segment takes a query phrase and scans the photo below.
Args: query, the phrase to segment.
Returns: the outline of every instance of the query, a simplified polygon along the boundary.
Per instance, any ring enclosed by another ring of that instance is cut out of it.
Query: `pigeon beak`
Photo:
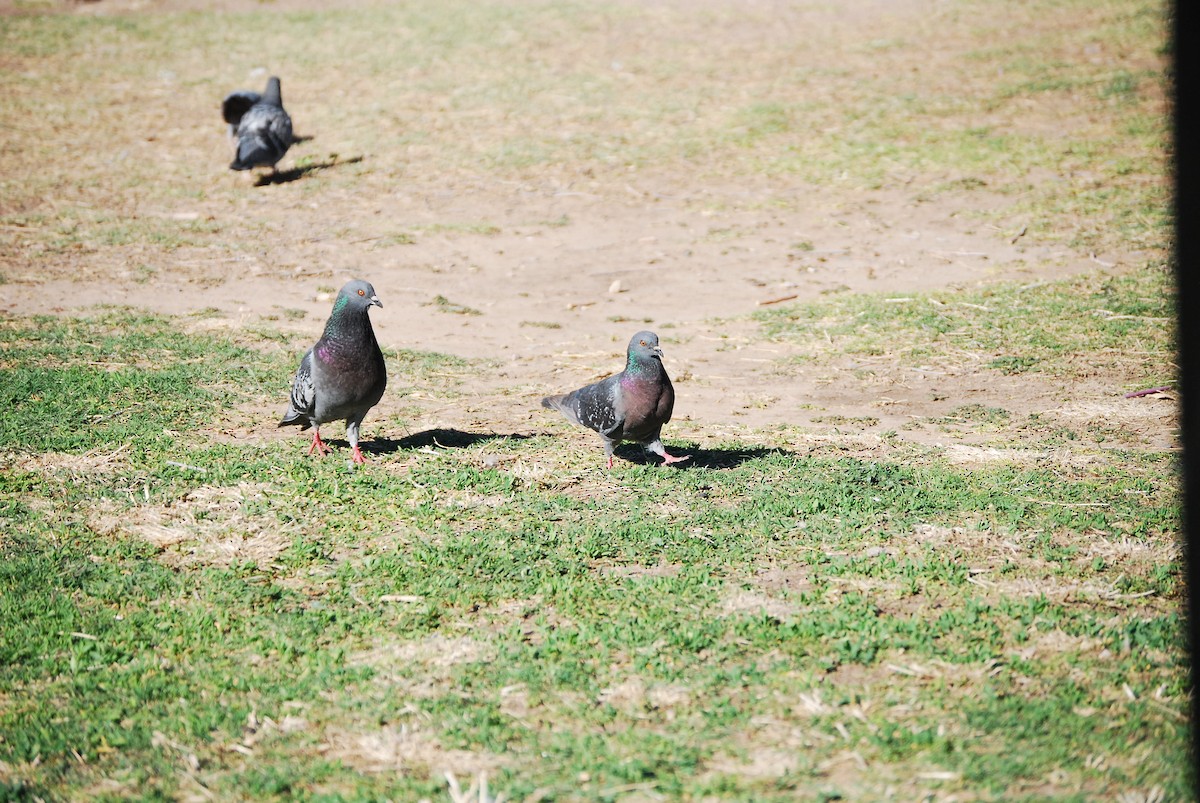
[[[372,295],[369,300],[371,305],[375,305],[381,308],[383,307],[382,303],[377,295]]]
[[[660,346],[656,346],[650,350],[652,353],[661,359],[663,356],[663,352]]]

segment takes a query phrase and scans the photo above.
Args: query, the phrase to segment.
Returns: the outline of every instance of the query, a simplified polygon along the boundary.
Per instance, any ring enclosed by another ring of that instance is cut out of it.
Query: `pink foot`
[[[687,461],[691,457],[690,455],[680,456],[673,456],[664,451],[662,455],[663,459],[663,465]]]
[[[355,464],[365,464],[366,461],[357,444],[354,444],[352,451],[352,459]]]
[[[318,454],[322,455],[330,453],[333,450],[329,447],[320,439],[318,430],[314,429],[313,441],[307,454],[312,455],[315,450]]]

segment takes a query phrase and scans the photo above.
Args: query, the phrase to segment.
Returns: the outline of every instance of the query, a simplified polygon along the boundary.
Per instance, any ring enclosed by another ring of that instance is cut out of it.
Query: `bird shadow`
[[[360,441],[360,448],[365,454],[385,455],[407,450],[426,448],[466,448],[487,442],[526,440],[546,433],[495,433],[469,432],[456,429],[436,428],[415,433],[399,438],[378,438]],[[793,455],[789,451],[775,447],[746,446],[741,448],[691,449],[676,448],[675,455],[689,457],[686,461],[674,463],[671,467],[681,469],[727,469],[737,467],[747,462],[775,455]],[[661,465],[661,458],[647,453],[638,445],[625,442],[614,451],[617,457],[630,463],[644,465]],[[327,444],[341,448],[349,448],[349,443],[343,439],[326,439]]]
[[[281,171],[276,171],[260,175],[253,186],[260,187],[293,182],[309,174],[337,167],[343,165],[355,164],[363,161],[363,156],[357,156],[346,159],[335,158],[325,162],[309,164]]]
[[[680,448],[674,449],[674,456],[679,457],[687,456],[688,460],[671,464],[672,468],[683,469],[723,469],[734,468],[750,461],[774,455],[792,455],[789,451],[775,447],[748,447],[728,449],[695,449],[687,450]],[[639,446],[626,444],[616,450],[615,455],[636,464],[661,464],[660,458],[648,454]]]
[[[377,438],[370,441],[360,441],[360,447],[365,453],[388,454],[404,450],[424,448],[466,448],[483,442],[505,440],[523,440],[533,436],[527,434],[515,433],[477,433],[451,429],[438,428],[418,432],[399,439]]]

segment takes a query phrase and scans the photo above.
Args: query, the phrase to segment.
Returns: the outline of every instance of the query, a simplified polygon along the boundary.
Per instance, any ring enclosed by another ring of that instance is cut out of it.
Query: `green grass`
[[[180,331],[170,320],[113,310],[90,319],[7,318],[0,371],[9,423],[0,433],[0,553],[0,777],[9,796],[178,796],[200,784],[217,796],[411,799],[440,794],[439,771],[492,766],[492,786],[517,799],[540,789],[552,799],[612,799],[631,786],[674,797],[879,796],[888,782],[996,795],[1033,794],[1051,773],[1087,796],[1157,785],[1170,797],[1186,797],[1185,660],[1179,614],[1178,501],[1171,485],[1147,478],[1174,472],[1169,455],[1147,454],[1073,468],[957,467],[930,450],[894,443],[872,460],[725,445],[692,450],[697,466],[680,471],[635,464],[566,470],[562,440],[543,436],[502,442],[517,461],[481,469],[478,444],[426,452],[403,442],[351,474],[340,459],[307,459],[292,441],[222,445],[201,424],[238,398],[260,408],[274,400],[293,358]],[[986,426],[1008,422],[1002,411],[974,406],[954,418]],[[849,748],[871,769],[861,778],[829,773]],[[435,354],[403,362],[424,383],[446,367]],[[214,355],[235,367],[216,384],[202,380]],[[748,770],[763,755],[774,756],[768,770]]]
[[[680,470],[647,466],[630,446],[608,472],[593,438],[410,430],[397,413],[368,420],[368,465],[350,472],[341,443],[323,460],[273,429],[303,342],[274,325],[305,313],[282,307],[263,321],[217,335],[198,325],[220,309],[178,319],[107,307],[84,317],[0,316],[0,799],[445,799],[444,770],[464,779],[484,769],[508,799],[1187,799],[1191,797],[1176,456],[1114,420],[1006,408],[998,398],[955,401],[898,429],[934,427],[939,440],[999,447],[990,459],[964,463],[947,447],[886,433],[859,447],[887,413],[816,416],[837,438],[815,440],[796,427],[670,445],[693,459]],[[769,371],[957,372],[995,383],[1104,384],[1111,393],[1173,383],[1173,295],[1162,254],[1168,245],[1163,5],[1142,0],[954,0],[906,17],[900,7],[848,18],[824,8],[464,1],[336,9],[90,14],[31,13],[1,16],[0,120],[12,135],[0,153],[0,283],[88,270],[154,284],[195,258],[300,265],[279,243],[299,232],[262,213],[228,175],[213,176],[219,98],[261,67],[286,71],[284,94],[305,142],[291,152],[304,180],[253,191],[299,221],[302,235],[396,247],[514,236],[571,222],[547,206],[505,218],[468,206],[460,220],[405,216],[422,198],[502,186],[516,198],[579,192],[612,204],[649,185],[688,213],[730,203],[833,214],[880,196],[899,203],[955,202],[967,219],[1008,239],[1025,227],[1033,275],[1063,247],[1079,258],[1120,251],[1121,268],[1071,279],[888,296],[844,294],[760,312],[753,340],[788,340],[798,357]],[[484,364],[433,351],[389,350],[390,395],[456,400]],[[744,240],[751,223],[712,221],[708,241]],[[818,249],[802,227],[775,234],[804,255]],[[439,294],[427,302],[450,315],[480,312]],[[764,189],[708,196],[705,186]],[[609,322],[650,320],[632,310]]]

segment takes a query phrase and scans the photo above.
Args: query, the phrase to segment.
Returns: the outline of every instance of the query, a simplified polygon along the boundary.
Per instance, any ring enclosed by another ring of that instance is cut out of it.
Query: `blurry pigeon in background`
[[[278,426],[299,425],[302,431],[314,427],[313,441],[308,453],[319,451],[322,455],[331,451],[319,436],[319,425],[341,419],[345,419],[347,439],[352,447],[354,463],[366,462],[358,446],[360,424],[368,411],[380,401],[386,386],[386,366],[368,315],[369,307],[382,305],[371,284],[361,280],[352,280],[339,292],[321,338],[303,357],[294,379],[289,406]]]
[[[282,104],[280,81],[278,77],[270,77],[264,95],[243,89],[232,93],[224,99],[222,106],[223,117],[230,126],[231,134],[237,138],[237,155],[229,167],[234,170],[246,170],[256,167],[274,167],[285,154],[293,142],[292,123]]]
[[[608,460],[608,467],[612,468],[614,447],[622,441],[640,442],[647,451],[661,456],[666,464],[688,460],[688,456],[678,457],[668,454],[660,439],[661,427],[671,419],[674,401],[673,387],[661,361],[662,353],[657,335],[647,330],[634,335],[628,346],[626,367],[622,372],[566,394],[542,398],[542,407],[559,410],[570,421],[596,431],[601,435]]]

